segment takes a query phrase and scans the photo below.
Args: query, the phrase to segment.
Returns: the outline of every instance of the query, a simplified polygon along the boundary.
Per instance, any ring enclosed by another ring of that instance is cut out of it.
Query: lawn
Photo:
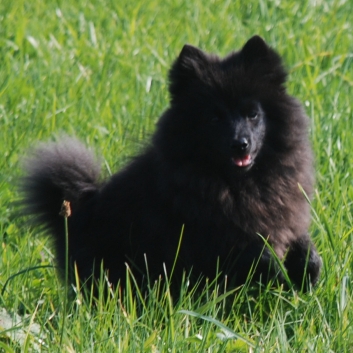
[[[142,2],[103,0],[48,1],[0,0],[0,215],[1,254],[0,259],[0,352],[7,352],[257,352],[353,352],[353,260],[352,256],[353,234],[352,200],[353,196],[353,4],[352,0],[254,1],[199,1],[175,0]],[[103,173],[107,176],[118,169],[146,144],[160,115],[168,105],[168,69],[186,42],[222,56],[241,47],[254,34],[259,34],[282,55],[289,71],[288,91],[302,101],[311,122],[310,137],[316,158],[316,186],[312,206],[312,236],[324,263],[319,284],[307,295],[274,287],[250,291],[246,287],[231,291],[212,283],[202,293],[182,290],[180,299],[172,298],[162,282],[156,283],[148,293],[140,292],[130,276],[124,292],[111,293],[108,299],[83,298],[81,293],[74,292],[68,297],[66,287],[55,269],[53,248],[48,238],[29,225],[26,218],[19,216],[17,182],[21,174],[21,159],[38,140],[52,140],[64,133],[76,136],[95,149],[102,157]]]

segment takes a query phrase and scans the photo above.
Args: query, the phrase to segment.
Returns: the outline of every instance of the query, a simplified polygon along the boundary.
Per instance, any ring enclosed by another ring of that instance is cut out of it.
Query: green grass
[[[168,105],[167,78],[168,68],[186,42],[222,55],[239,48],[252,34],[259,34],[281,53],[290,72],[288,90],[302,101],[312,122],[310,136],[316,157],[316,192],[312,204],[313,221],[311,231],[323,261],[323,272],[317,288],[308,294],[263,288],[261,294],[244,290],[229,293],[213,284],[202,295],[182,292],[180,301],[176,304],[162,283],[156,283],[147,295],[139,293],[131,276],[125,293],[115,293],[107,300],[84,300],[78,293],[71,302],[65,300],[66,291],[54,268],[46,267],[32,270],[11,278],[1,296],[0,327],[0,351],[11,352],[40,350],[47,352],[353,352],[353,261],[352,257],[353,231],[352,203],[353,195],[353,115],[352,111],[353,83],[353,2],[349,0],[259,1],[193,1],[182,0],[138,2],[105,0],[49,1],[1,0],[0,5],[0,181],[0,287],[13,275],[30,267],[53,265],[54,254],[49,240],[27,225],[25,219],[18,217],[16,181],[21,174],[20,159],[37,140],[47,140],[64,133],[75,135],[96,149],[104,158],[104,174],[117,170],[146,143],[159,116]],[[12,328],[7,330],[3,317],[13,320]],[[15,326],[15,315],[19,315],[21,322]]]

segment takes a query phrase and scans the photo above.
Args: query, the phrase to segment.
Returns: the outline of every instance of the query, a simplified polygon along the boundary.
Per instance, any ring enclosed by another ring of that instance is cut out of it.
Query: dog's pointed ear
[[[259,60],[268,56],[270,50],[271,50],[264,40],[259,36],[255,35],[246,42],[241,51],[242,54],[246,62],[258,61]]]
[[[246,42],[240,52],[245,70],[258,77],[261,77],[281,87],[286,80],[287,73],[283,66],[281,58],[259,35],[255,35]]]
[[[180,53],[176,63],[179,70],[184,72],[186,74],[197,76],[200,74],[207,64],[208,60],[207,54],[206,54],[200,49],[189,44],[185,44]]]
[[[174,63],[169,73],[170,85],[169,89],[171,93],[174,97],[185,90],[185,87],[189,84],[194,80],[201,80],[206,73],[210,60],[209,56],[200,49],[191,45],[185,44],[178,57]]]

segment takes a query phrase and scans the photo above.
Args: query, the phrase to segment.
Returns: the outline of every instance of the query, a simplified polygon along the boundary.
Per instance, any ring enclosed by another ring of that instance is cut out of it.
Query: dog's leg
[[[316,248],[310,239],[308,234],[306,234],[291,244],[285,259],[285,266],[288,272],[290,278],[294,284],[305,291],[308,290],[309,282],[314,286],[318,280],[320,272],[322,262],[320,257],[317,252]]]

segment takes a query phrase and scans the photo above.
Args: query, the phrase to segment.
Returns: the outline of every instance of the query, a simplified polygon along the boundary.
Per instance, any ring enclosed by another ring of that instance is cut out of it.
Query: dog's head
[[[273,50],[258,36],[253,36],[240,51],[232,53],[223,59],[213,55],[209,55],[197,48],[186,44],[170,70],[170,81],[171,107],[160,119],[154,140],[160,147],[162,151],[181,163],[190,163],[215,172],[224,168],[240,172],[249,171],[256,163],[256,159],[263,145],[268,129],[271,124],[267,108],[269,107],[270,115],[282,115],[273,111],[273,101],[280,100],[282,96],[286,96],[284,85],[286,74],[278,54]]]

